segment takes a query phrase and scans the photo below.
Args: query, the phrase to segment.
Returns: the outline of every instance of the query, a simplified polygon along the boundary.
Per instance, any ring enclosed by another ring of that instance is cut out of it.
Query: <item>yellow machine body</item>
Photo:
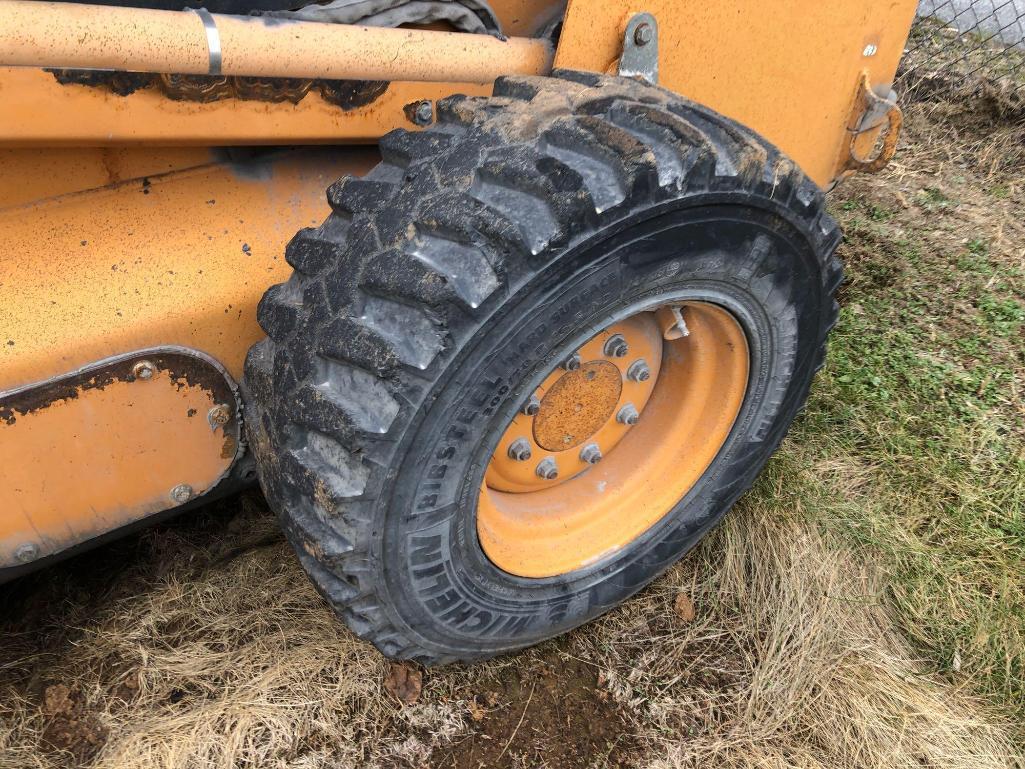
[[[266,287],[288,277],[283,248],[298,228],[318,225],[328,212],[324,191],[336,178],[366,172],[376,161],[375,141],[394,128],[416,129],[415,107],[449,94],[489,94],[489,82],[444,82],[428,56],[414,81],[353,81],[342,99],[310,82],[292,80],[278,89],[243,88],[245,81],[226,75],[199,92],[182,79],[157,73],[129,81],[131,86],[76,82],[40,67],[0,67],[0,233],[0,476],[0,572],[14,571],[156,514],[252,479],[240,423],[244,416],[237,388],[246,351],[261,336],[254,310]],[[890,87],[915,10],[915,0],[868,0],[860,3],[652,0],[641,6],[617,0],[572,0],[564,10],[547,0],[497,0],[492,4],[506,34],[524,42],[508,58],[509,73],[545,71],[552,57],[528,40],[562,17],[554,67],[616,73],[630,17],[643,10],[658,20],[658,84],[743,122],[777,145],[823,187],[866,164],[888,110],[877,111]],[[412,32],[425,50],[458,57],[458,34]],[[0,62],[25,40],[3,22],[5,12],[32,12],[0,0]],[[503,65],[502,58],[478,70],[471,56],[460,65],[470,80]]]

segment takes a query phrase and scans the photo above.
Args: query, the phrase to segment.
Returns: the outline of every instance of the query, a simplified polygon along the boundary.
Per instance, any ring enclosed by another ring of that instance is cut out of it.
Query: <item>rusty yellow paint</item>
[[[329,212],[323,190],[345,173],[363,173],[377,161],[376,151],[368,148],[300,151],[274,162],[210,165],[123,183],[94,191],[70,194],[0,211],[0,229],[5,235],[5,253],[0,259],[0,281],[8,298],[0,304],[0,391],[42,381],[111,356],[151,346],[178,345],[204,351],[222,363],[238,379],[248,347],[263,335],[255,321],[255,307],[266,288],[291,273],[283,257],[285,244],[300,227],[318,225]],[[20,181],[5,174],[4,184],[17,188]]]
[[[0,467],[4,467],[4,483],[0,485],[0,568],[19,565],[18,548],[34,545],[39,557],[49,555],[178,504],[170,495],[173,488],[185,483],[198,497],[213,487],[229,467],[235,455],[235,440],[225,436],[223,426],[213,430],[206,416],[216,403],[210,391],[173,377],[168,371],[157,370],[149,380],[115,381],[102,386],[83,386],[38,410],[10,415],[0,421]]]
[[[142,89],[123,97],[102,88],[59,84],[53,74],[40,69],[0,67],[0,90],[4,95],[5,110],[0,110],[0,146],[86,146],[140,144],[166,145],[315,144],[347,142],[373,142],[395,127],[415,128],[403,108],[421,99],[435,100],[452,94],[483,95],[491,91],[491,83],[391,82],[385,92],[368,104],[346,110],[311,92],[298,103],[229,99],[206,103],[170,100],[155,88]],[[497,0],[491,4],[507,35],[532,35],[559,13],[560,4],[551,0]]]
[[[611,0],[598,4],[588,0],[570,0],[555,60],[555,67],[614,72],[627,20],[640,9],[655,14],[659,24],[659,84],[710,107],[758,131],[794,159],[811,178],[824,187],[846,167],[849,143],[848,119],[860,96],[861,71],[867,70],[873,87],[891,83],[917,6],[916,0],[864,0],[860,2],[810,2],[806,0],[716,0],[651,0],[641,7],[626,0]]]
[[[144,144],[183,146],[355,143],[375,142],[394,127],[416,128],[404,112],[404,106],[422,99],[438,99],[458,92],[471,95],[489,93],[491,85],[439,83],[393,83],[378,97],[367,105],[347,110],[323,100],[318,93],[310,93],[297,103],[228,99],[206,103],[169,99],[155,88],[142,89],[123,97],[101,87],[59,84],[53,74],[37,69],[0,68],[0,92],[4,93],[5,107],[0,113],[0,145],[19,147],[135,145]]]

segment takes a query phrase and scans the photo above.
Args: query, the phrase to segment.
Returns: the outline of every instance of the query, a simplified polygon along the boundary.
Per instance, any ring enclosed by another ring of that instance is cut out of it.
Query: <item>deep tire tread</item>
[[[490,656],[486,649],[470,655],[420,643],[395,612],[378,576],[374,503],[395,470],[394,452],[404,425],[424,404],[432,374],[465,339],[453,338],[454,319],[474,316],[507,291],[512,281],[536,269],[534,263],[634,209],[683,196],[734,189],[786,210],[814,236],[823,286],[832,295],[843,276],[834,252],[840,237],[835,221],[823,213],[822,192],[771,146],[737,124],[660,88],[590,73],[557,71],[554,78],[506,77],[495,82],[493,98],[453,96],[436,102],[437,125],[427,132],[393,132],[380,141],[383,163],[361,179],[344,178],[327,192],[333,213],[320,228],[300,230],[285,254],[296,272],[288,282],[272,287],[259,305],[258,320],[270,338],[253,346],[246,364],[250,439],[261,465],[263,486],[312,581],[352,630],[390,656],[432,664]],[[826,334],[838,317],[835,301],[823,313],[814,366],[824,361]],[[755,480],[752,470],[719,491],[732,502]],[[764,437],[778,446],[786,426]]]

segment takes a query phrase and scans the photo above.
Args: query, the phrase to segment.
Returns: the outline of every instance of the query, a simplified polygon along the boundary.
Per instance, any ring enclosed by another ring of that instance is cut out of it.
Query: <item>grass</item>
[[[958,194],[924,186],[907,210],[880,217],[880,204],[871,198],[880,185],[864,184],[851,191],[839,214],[849,236],[843,249],[850,275],[830,362],[795,437],[806,452],[866,467],[871,493],[854,500],[836,496],[827,479],[812,479],[809,493],[821,492],[813,515],[816,523],[877,560],[886,572],[888,600],[897,623],[925,657],[929,669],[990,696],[1018,724],[1025,723],[1025,375],[1025,253],[1017,221],[1014,234],[1004,231],[999,246],[985,237],[963,238],[965,217],[991,218],[992,233],[1009,224],[966,182]],[[926,213],[930,219],[927,232],[915,225]]]
[[[841,253],[848,266],[840,321],[806,411],[753,490],[702,545],[640,596],[585,628],[519,655],[476,666],[426,671],[419,701],[403,708],[384,691],[388,664],[336,622],[303,576],[257,496],[230,502],[86,556],[0,592],[0,768],[84,766],[127,769],[382,767],[698,767],[1025,767],[1025,222],[1022,125],[978,97],[917,103],[908,109],[905,144],[893,165],[882,176],[852,179],[831,196],[831,206],[847,232]],[[693,615],[675,610],[681,596],[696,609]]]

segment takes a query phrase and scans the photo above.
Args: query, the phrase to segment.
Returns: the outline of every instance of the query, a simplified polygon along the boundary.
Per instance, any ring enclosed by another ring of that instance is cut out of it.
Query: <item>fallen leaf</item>
[[[44,697],[43,712],[49,715],[70,715],[74,709],[74,704],[69,687],[63,684],[58,684],[47,687],[44,693]]]
[[[686,622],[691,622],[695,619],[696,613],[694,605],[690,597],[683,593],[680,593],[675,600],[675,611],[679,618]]]
[[[476,701],[476,698],[471,698],[467,704],[468,710],[472,719],[477,722],[482,721],[486,715],[487,710]]]
[[[414,704],[419,698],[422,687],[422,675],[420,671],[407,663],[392,663],[385,676],[384,685],[385,689],[402,703],[408,705]]]

